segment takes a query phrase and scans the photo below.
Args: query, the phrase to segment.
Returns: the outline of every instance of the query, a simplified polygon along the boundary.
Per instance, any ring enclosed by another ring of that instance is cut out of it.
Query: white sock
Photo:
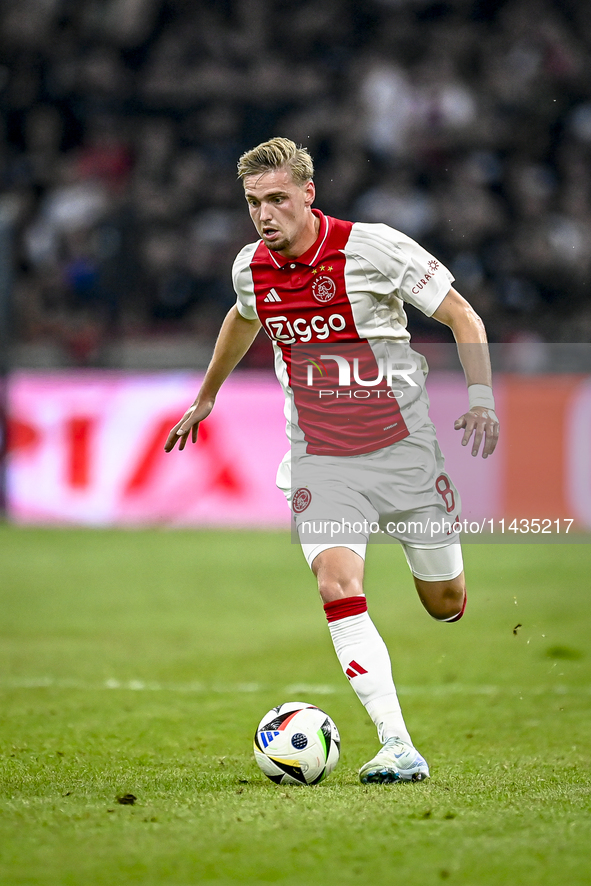
[[[341,665],[352,686],[376,726],[381,743],[392,737],[398,737],[412,744],[411,738],[405,725],[393,680],[389,654],[386,646],[369,616],[365,596],[360,595],[329,602],[324,605],[334,646]]]

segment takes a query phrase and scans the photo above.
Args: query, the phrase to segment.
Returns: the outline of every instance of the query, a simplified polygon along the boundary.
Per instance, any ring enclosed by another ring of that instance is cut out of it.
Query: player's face
[[[288,257],[300,255],[309,246],[310,232],[314,230],[315,218],[310,210],[315,194],[314,184],[311,180],[302,186],[295,184],[288,169],[278,169],[255,175],[246,176],[244,180],[245,194],[251,217],[259,235],[270,249]]]

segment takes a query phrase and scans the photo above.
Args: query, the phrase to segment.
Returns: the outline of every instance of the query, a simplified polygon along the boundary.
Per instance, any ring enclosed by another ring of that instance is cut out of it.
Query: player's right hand
[[[198,433],[198,429],[199,423],[209,415],[213,408],[215,400],[207,400],[200,403],[198,399],[185,413],[179,422],[170,431],[165,444],[164,448],[167,453],[173,450],[178,441],[180,452],[184,449],[190,433],[191,434],[192,442],[196,444]]]

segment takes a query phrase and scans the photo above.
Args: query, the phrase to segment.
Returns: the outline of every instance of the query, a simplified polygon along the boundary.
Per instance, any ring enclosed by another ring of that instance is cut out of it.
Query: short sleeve
[[[372,268],[374,272],[369,275],[377,297],[382,298],[391,293],[422,311],[426,316],[431,316],[448,293],[454,277],[446,267],[419,244],[404,234],[384,224],[355,223],[350,243],[362,263]]]
[[[431,316],[437,309],[449,291],[454,278],[450,271],[430,253],[410,238],[406,238],[404,250],[408,260],[402,279],[400,287],[400,295],[404,300],[420,310],[427,316]]]
[[[250,244],[242,249],[235,260],[232,270],[232,276],[233,286],[237,296],[236,306],[238,311],[242,317],[248,320],[254,320],[259,319],[256,310],[256,299],[252,274],[250,267],[250,263],[258,244]]]

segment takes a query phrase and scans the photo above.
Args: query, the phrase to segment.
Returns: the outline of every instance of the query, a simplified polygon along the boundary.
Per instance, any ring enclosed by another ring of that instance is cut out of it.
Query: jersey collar
[[[329,224],[328,219],[320,210],[312,209],[312,213],[320,220],[319,232],[316,240],[312,246],[302,255],[294,259],[287,259],[273,251],[267,247],[268,252],[272,262],[276,267],[281,268],[293,263],[304,264],[313,267],[318,260],[326,241],[329,231]]]

